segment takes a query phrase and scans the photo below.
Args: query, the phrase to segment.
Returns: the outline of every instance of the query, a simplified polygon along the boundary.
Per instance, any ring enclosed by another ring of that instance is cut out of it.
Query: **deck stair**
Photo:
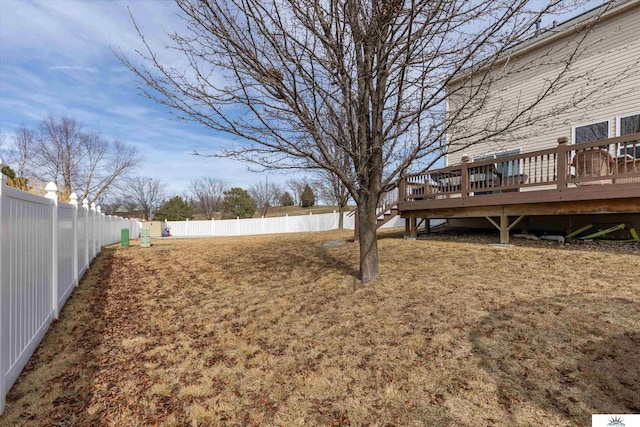
[[[400,202],[396,201],[389,204],[383,205],[383,206],[377,216],[376,223],[376,228],[377,230],[400,214],[398,203]],[[354,241],[359,241],[358,209],[356,209],[349,213],[349,216],[355,216]]]
[[[380,228],[394,218],[399,214],[398,202],[397,201],[392,204],[386,205],[378,216],[376,222],[376,229]]]

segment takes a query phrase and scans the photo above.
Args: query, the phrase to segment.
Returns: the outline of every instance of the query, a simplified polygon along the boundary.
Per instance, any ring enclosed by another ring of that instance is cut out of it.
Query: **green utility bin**
[[[151,241],[150,232],[151,230],[148,228],[142,228],[140,232],[140,246],[144,248],[147,248],[151,246],[151,244],[150,239]]]
[[[129,246],[129,230],[128,228],[125,228],[121,229],[121,246],[124,248],[128,248]]]

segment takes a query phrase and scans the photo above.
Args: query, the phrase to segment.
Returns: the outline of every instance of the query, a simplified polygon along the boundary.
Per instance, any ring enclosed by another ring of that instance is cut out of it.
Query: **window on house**
[[[513,160],[501,162],[500,163],[499,159],[505,157],[520,154],[522,150],[520,149],[511,150],[499,153],[496,153],[496,158],[498,162],[496,165],[496,171],[504,177],[514,177],[519,175],[520,164],[520,160]]]
[[[640,114],[629,115],[631,116],[618,117],[617,136],[622,136],[640,132]],[[619,149],[619,155],[621,156],[628,155],[640,160],[640,140],[635,140],[633,141],[629,141],[625,143],[621,143]]]
[[[496,177],[495,170],[493,165],[489,165],[482,168],[480,170],[476,169],[472,178],[475,182],[492,182]],[[482,155],[473,157],[473,162],[477,162],[496,158],[494,154],[489,154],[487,155]]]
[[[583,143],[605,139],[609,138],[610,127],[609,126],[609,121],[604,121],[600,122],[579,126],[575,126],[573,130],[573,142],[576,144]]]
[[[478,156],[473,158],[473,162],[491,159],[496,159],[495,166],[495,171],[498,177],[502,178],[506,182],[507,178],[512,179],[515,177],[519,176],[520,170],[520,160],[500,161],[500,158],[519,154],[523,151],[519,148],[513,150],[505,151],[497,153]]]

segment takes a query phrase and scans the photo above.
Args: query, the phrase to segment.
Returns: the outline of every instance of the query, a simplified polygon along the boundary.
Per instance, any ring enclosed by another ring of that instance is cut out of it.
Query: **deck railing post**
[[[464,154],[461,159],[462,160],[461,171],[461,197],[469,197],[469,186],[470,182],[469,177],[469,172],[468,168],[471,161],[470,157]]]
[[[405,177],[401,177],[399,182],[398,193],[399,191],[398,198],[398,202],[402,202],[406,201],[406,179]]]
[[[567,145],[568,141],[568,137],[561,137],[556,141],[558,142],[557,153],[557,188],[561,191],[567,188],[567,179],[568,157],[567,155],[568,151],[568,147]]]

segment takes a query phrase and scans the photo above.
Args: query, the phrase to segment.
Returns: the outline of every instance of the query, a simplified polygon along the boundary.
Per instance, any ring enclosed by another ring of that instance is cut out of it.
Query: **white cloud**
[[[93,73],[97,71],[97,69],[93,67],[74,66],[64,65],[62,66],[55,66],[49,67],[49,70],[53,70],[54,71],[58,70],[65,71],[76,71],[91,72]]]
[[[154,103],[138,94],[133,74],[118,61],[112,50],[120,52],[137,61],[135,50],[143,47],[129,16],[129,7],[140,29],[163,63],[186,69],[186,61],[178,51],[164,48],[168,41],[167,31],[184,30],[184,22],[176,16],[177,7],[173,1],[110,1],[50,0],[42,1],[0,0],[0,129],[9,139],[19,124],[35,127],[41,119],[50,114],[56,116],[67,115],[82,122],[86,130],[98,132],[108,139],[119,139],[136,147],[147,157],[136,173],[168,181],[173,192],[180,193],[192,180],[206,176],[218,177],[245,188],[264,179],[264,175],[248,172],[247,165],[233,160],[192,156],[191,152],[211,153],[232,141],[226,135],[214,132],[196,124],[175,120],[166,107]],[[292,176],[269,173],[269,181],[283,182]]]
[[[32,2],[28,1],[4,0],[0,3],[0,37],[4,50],[34,49],[44,55],[43,59],[74,59],[82,63],[101,57],[112,55],[111,48],[120,49],[126,53],[131,53],[142,46],[129,15],[128,3],[124,1],[68,1],[52,0]],[[173,2],[163,1],[139,1],[131,4],[130,8],[140,27],[144,29],[154,47],[161,49],[168,38],[163,29],[181,25],[181,21],[174,15],[177,8]]]

